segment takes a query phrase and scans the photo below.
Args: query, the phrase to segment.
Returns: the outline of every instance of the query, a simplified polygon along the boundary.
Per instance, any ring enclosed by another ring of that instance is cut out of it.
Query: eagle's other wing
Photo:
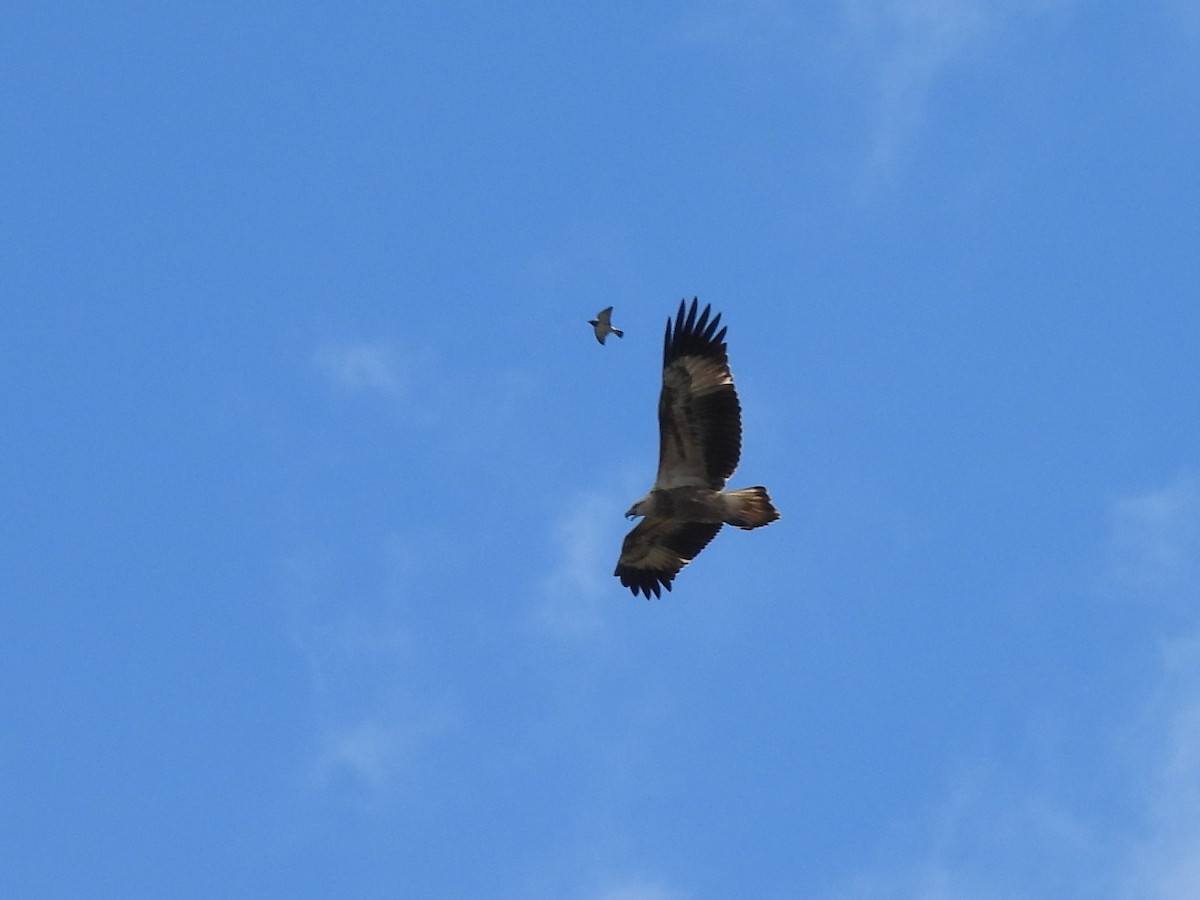
[[[740,407],[728,362],[724,328],[718,329],[720,314],[709,320],[711,308],[708,304],[697,319],[698,300],[694,299],[689,309],[682,300],[674,323],[668,318],[664,340],[663,381],[659,404],[660,456],[655,489],[692,485],[721,490],[737,465],[740,457],[741,427]]]
[[[661,588],[671,591],[673,578],[685,566],[709,543],[722,527],[722,523],[699,523],[660,518],[647,518],[640,522],[625,538],[615,572],[624,586],[630,588],[635,596],[641,591],[648,598],[661,596]]]

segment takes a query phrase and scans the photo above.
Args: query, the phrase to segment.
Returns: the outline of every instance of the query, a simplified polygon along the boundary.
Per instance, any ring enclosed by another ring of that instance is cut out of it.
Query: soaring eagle
[[[661,597],[661,588],[671,591],[673,578],[712,540],[725,523],[747,530],[767,525],[780,517],[763,486],[727,491],[723,488],[739,462],[741,442],[740,407],[728,362],[724,328],[719,329],[720,313],[710,320],[710,304],[697,316],[698,298],[688,308],[682,300],[673,324],[668,317],[664,341],[663,381],[659,402],[660,453],[656,480],[648,495],[634,504],[625,516],[644,518],[625,538],[614,575],[636,595]]]
[[[602,309],[597,315],[597,318],[587,322],[593,327],[596,338],[603,345],[608,334],[616,334],[617,337],[623,338],[623,331],[612,326],[611,322],[612,306]]]

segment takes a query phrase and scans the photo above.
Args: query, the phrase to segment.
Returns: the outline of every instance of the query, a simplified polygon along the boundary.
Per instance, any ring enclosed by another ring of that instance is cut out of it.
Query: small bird
[[[619,337],[623,337],[623,331],[612,326],[611,321],[612,305],[600,311],[597,315],[597,319],[589,320],[588,324],[592,325],[594,329],[595,335],[599,343],[604,344],[608,334],[612,333]]]

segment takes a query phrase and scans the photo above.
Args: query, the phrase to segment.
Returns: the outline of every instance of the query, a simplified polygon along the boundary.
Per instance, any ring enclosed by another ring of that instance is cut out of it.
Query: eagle
[[[616,334],[618,338],[623,338],[623,331],[613,327],[611,323],[611,315],[613,307],[611,306],[601,310],[597,315],[597,319],[589,320],[588,324],[593,326],[595,335],[599,343],[604,344],[607,336],[610,333]]]
[[[662,384],[658,409],[660,436],[659,463],[655,482],[649,493],[630,508],[625,517],[642,519],[625,538],[614,574],[635,595],[661,597],[661,589],[672,590],[672,580],[716,535],[725,523],[747,530],[765,526],[781,517],[763,486],[726,491],[724,486],[739,462],[741,443],[741,411],[727,356],[724,326],[718,330],[721,314],[711,317],[711,303],[697,316],[698,298],[694,298],[689,308],[682,300],[673,323],[668,317],[664,339]]]

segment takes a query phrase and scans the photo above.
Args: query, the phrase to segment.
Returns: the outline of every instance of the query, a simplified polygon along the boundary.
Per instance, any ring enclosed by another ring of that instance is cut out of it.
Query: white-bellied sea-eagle
[[[741,411],[728,362],[724,328],[719,329],[720,313],[710,319],[710,304],[697,316],[698,299],[694,299],[688,308],[682,300],[673,323],[668,317],[663,350],[663,381],[659,401],[660,455],[656,479],[649,494],[634,504],[625,516],[643,519],[625,538],[614,575],[636,595],[661,597],[661,589],[671,590],[674,577],[711,541],[725,523],[747,530],[767,525],[780,517],[763,486],[726,491],[724,486],[739,462],[741,443]]]

